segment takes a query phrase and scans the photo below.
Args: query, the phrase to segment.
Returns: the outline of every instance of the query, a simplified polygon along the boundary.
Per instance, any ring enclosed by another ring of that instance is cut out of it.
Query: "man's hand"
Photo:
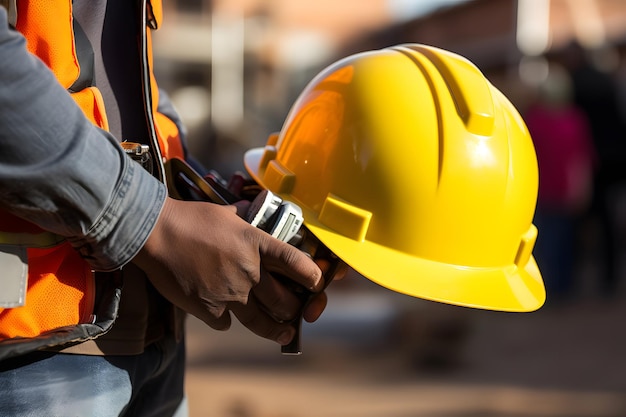
[[[235,206],[223,206],[209,203],[181,201],[168,198],[157,223],[148,240],[133,262],[145,271],[152,283],[169,301],[218,330],[228,329],[231,323],[229,311],[233,312],[239,321],[257,335],[277,342],[282,345],[287,344],[293,337],[295,330],[289,322],[295,318],[302,308],[301,300],[271,275],[276,274],[290,279],[313,292],[320,292],[323,286],[321,269],[308,256],[296,248],[273,237],[265,232],[250,225],[237,215]],[[315,298],[305,311],[305,318],[310,321],[317,319],[325,307],[326,299],[323,295]]]

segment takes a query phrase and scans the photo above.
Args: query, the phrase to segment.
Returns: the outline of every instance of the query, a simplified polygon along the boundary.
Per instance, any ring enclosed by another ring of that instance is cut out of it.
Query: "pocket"
[[[32,338],[57,328],[91,322],[94,307],[95,293],[95,284],[93,274],[89,266],[67,242],[53,248],[47,249],[28,249],[29,275],[25,306],[0,310],[0,340],[9,338],[22,337]]]

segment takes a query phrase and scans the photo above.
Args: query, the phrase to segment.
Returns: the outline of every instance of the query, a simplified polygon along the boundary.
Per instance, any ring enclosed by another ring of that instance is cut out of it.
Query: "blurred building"
[[[343,48],[343,55],[362,49],[380,48],[392,44],[407,42],[425,43],[458,53],[468,58],[477,65],[494,84],[502,90],[516,105],[523,106],[529,83],[539,84],[547,75],[545,66],[540,65],[539,57],[557,54],[575,40],[594,53],[599,65],[609,71],[617,72],[626,55],[626,0],[471,0],[457,5],[436,10],[426,15],[364,35],[355,43]]]
[[[341,44],[355,41],[357,37],[392,24],[393,19],[388,0],[368,0],[365,7],[361,0],[298,2],[283,0],[179,0],[165,3],[165,23],[155,36],[155,57],[157,73],[163,87],[170,92],[175,103],[190,128],[190,146],[199,159],[213,167],[230,170],[220,164],[226,159],[238,158],[244,149],[265,143],[268,133],[279,129],[287,109],[304,84],[324,65],[334,59]]]
[[[364,50],[411,42],[430,44],[459,53],[473,61],[495,85],[505,92],[513,102],[523,106],[526,84],[541,76],[542,68],[534,58],[564,47],[574,38],[587,47],[598,51],[606,66],[618,67],[625,60],[626,32],[626,0],[458,0],[454,1],[348,0],[318,0],[314,2],[300,2],[285,0],[172,0],[165,3],[165,23],[155,36],[157,75],[174,100],[190,128],[190,147],[201,159],[210,154],[205,163],[215,164],[217,160],[237,160],[244,149],[264,144],[268,134],[279,129],[291,104],[308,81],[325,66],[344,56]],[[419,7],[431,3],[431,7],[415,17]]]

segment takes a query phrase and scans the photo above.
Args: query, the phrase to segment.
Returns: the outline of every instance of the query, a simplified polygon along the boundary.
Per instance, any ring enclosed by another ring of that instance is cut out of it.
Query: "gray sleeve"
[[[45,229],[67,238],[91,264],[96,270],[112,270],[120,267],[132,259],[142,246],[153,228],[166,196],[165,186],[126,156],[114,137],[92,125],[45,65],[26,50],[24,38],[17,32],[8,28],[5,8],[0,7],[0,207]]]

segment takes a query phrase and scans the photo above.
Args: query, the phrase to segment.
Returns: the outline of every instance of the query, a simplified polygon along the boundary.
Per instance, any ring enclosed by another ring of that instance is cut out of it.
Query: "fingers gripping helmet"
[[[538,187],[538,171],[533,144],[523,120],[510,102],[467,60],[450,52],[418,44],[409,44],[350,56],[326,68],[311,81],[293,105],[279,135],[271,135],[265,147],[249,150],[244,157],[246,169],[260,184],[303,209],[304,223],[313,234],[355,270],[369,279],[394,291],[426,299],[471,307],[507,311],[531,311],[540,307],[545,299],[544,285],[532,252],[538,231],[532,223]]]

